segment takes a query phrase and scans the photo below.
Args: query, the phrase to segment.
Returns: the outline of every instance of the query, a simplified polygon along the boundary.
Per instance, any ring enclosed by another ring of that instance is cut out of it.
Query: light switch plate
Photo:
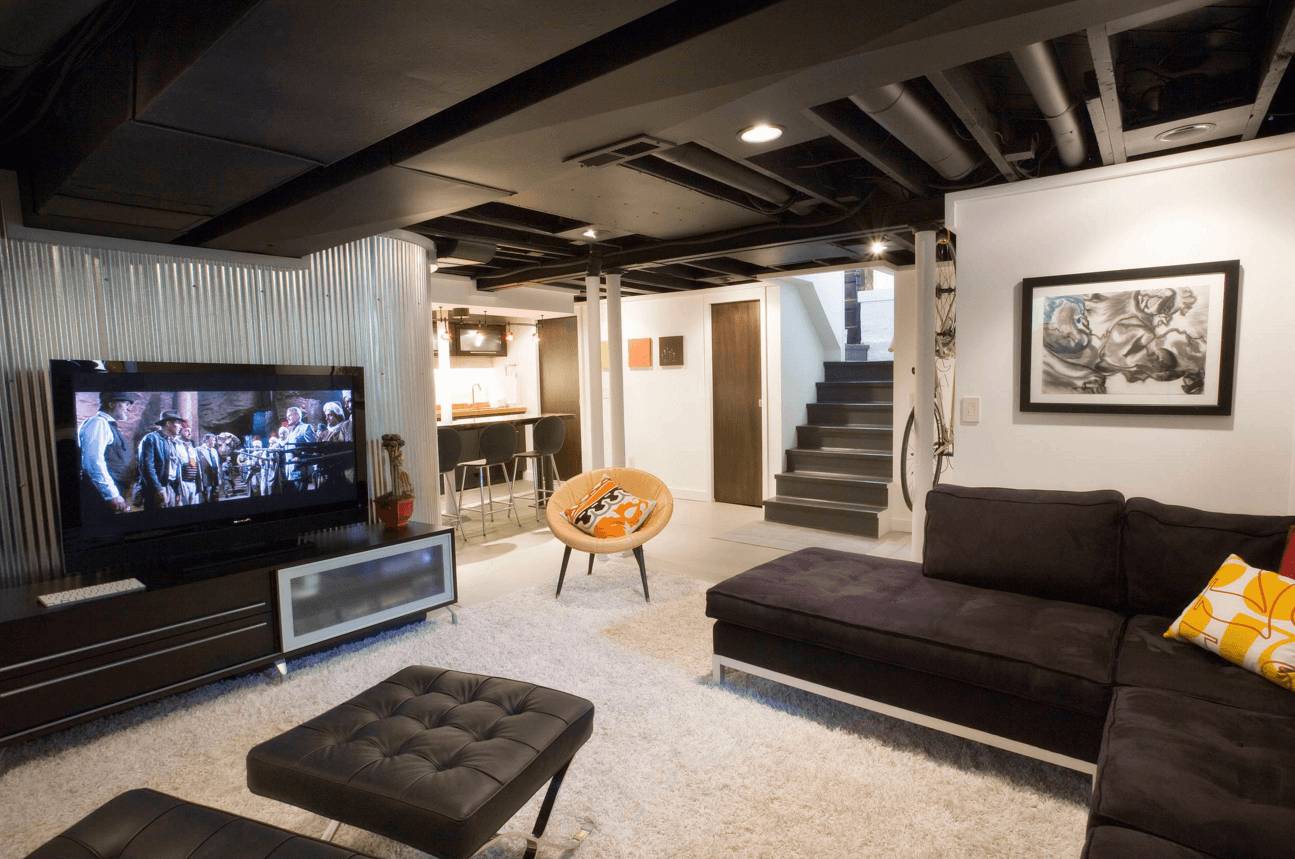
[[[960,422],[963,424],[978,424],[980,420],[981,406],[981,401],[979,396],[963,396],[960,401]]]

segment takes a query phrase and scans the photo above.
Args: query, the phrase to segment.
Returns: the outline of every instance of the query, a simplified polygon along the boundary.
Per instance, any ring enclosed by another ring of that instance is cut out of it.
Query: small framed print
[[[651,368],[652,364],[652,338],[630,338],[628,342],[628,366],[633,369],[640,369]]]
[[[1020,410],[1034,412],[1231,415],[1234,374],[1240,263],[1234,260],[1205,263],[1023,279],[1020,330]]]
[[[667,336],[659,338],[659,367],[680,367],[684,365],[684,338],[681,334],[677,336]]]

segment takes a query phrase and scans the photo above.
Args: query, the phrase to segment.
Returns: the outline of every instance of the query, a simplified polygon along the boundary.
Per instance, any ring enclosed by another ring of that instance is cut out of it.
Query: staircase
[[[775,476],[777,496],[763,501],[766,521],[872,537],[879,536],[879,517],[887,510],[893,473],[892,437],[893,366],[891,362],[849,362],[825,362],[825,381],[817,383],[817,402],[807,404],[808,424],[797,427],[796,447],[786,452],[786,471]]]

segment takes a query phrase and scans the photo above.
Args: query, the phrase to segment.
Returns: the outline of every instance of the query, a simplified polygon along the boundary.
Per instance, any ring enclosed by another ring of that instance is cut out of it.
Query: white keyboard
[[[113,596],[125,593],[144,590],[146,585],[134,578],[129,578],[86,587],[45,594],[38,597],[38,601],[45,607],[55,607]]]

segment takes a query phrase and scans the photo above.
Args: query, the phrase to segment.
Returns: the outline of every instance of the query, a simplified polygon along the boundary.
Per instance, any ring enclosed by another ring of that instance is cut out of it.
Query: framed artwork
[[[680,367],[684,365],[684,337],[680,335],[659,338],[659,367]]]
[[[1234,260],[1205,263],[1023,279],[1020,330],[1020,411],[1077,413],[1230,415],[1232,404],[1240,263]]]
[[[652,338],[630,338],[628,342],[628,366],[633,369],[652,368]]]

